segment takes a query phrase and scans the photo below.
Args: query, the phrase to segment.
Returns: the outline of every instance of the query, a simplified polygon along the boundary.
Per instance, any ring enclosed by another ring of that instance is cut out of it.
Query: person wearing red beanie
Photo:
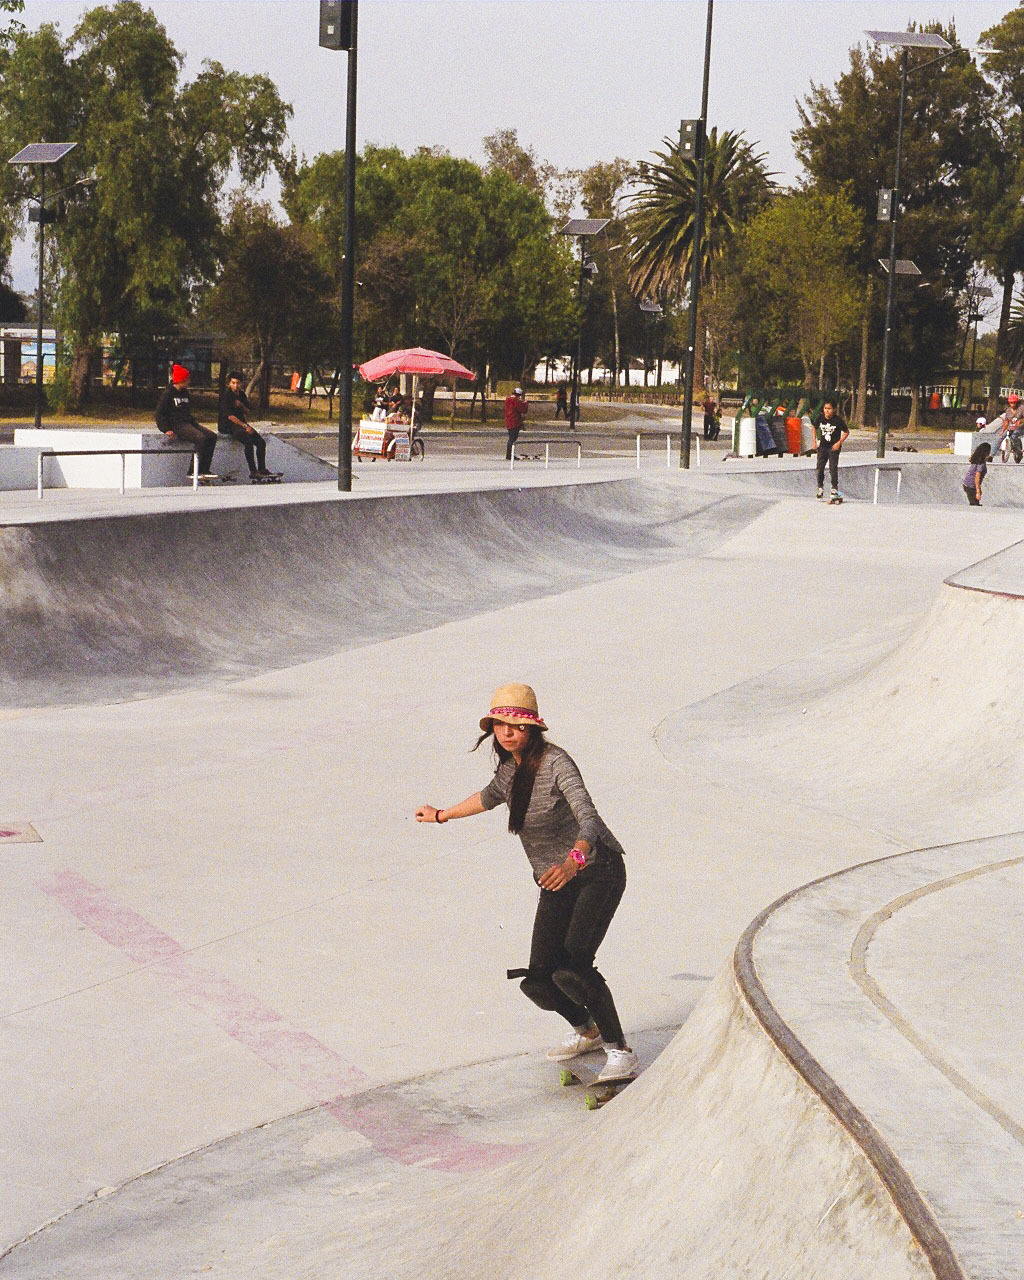
[[[155,410],[156,425],[171,439],[177,439],[196,446],[199,476],[211,479],[217,478],[211,469],[217,438],[216,433],[198,423],[193,415],[188,387],[190,375],[189,370],[180,364],[174,363],[171,370],[171,381],[162,394]]]

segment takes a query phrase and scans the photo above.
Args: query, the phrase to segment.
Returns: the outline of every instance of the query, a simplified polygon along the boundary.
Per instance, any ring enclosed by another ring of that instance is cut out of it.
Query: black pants
[[[963,488],[969,504],[973,506],[980,506],[980,500],[977,495],[975,487],[964,485]]]
[[[506,451],[506,460],[511,460],[513,447],[521,432],[521,428],[514,428],[507,431],[508,437],[508,441]]]
[[[556,421],[560,416],[568,420],[568,405],[564,402],[556,402],[556,407],[554,417]]]
[[[833,491],[838,491],[838,471],[839,451],[834,449],[827,442],[823,441],[818,444],[816,465],[817,469],[817,488],[823,488],[825,466],[827,461],[830,475],[831,487]]]
[[[242,444],[249,470],[251,475],[265,470],[266,452],[266,441],[252,426],[247,429],[230,423],[230,431],[224,434],[230,434],[231,438]]]
[[[574,1027],[584,1027],[593,1018],[604,1041],[614,1046],[623,1042],[622,1027],[608,986],[593,961],[627,885],[623,857],[601,850],[598,861],[583,869],[562,889],[554,891],[541,890],[534,924],[528,975],[521,983],[521,989],[538,1007],[558,1013]]]
[[[189,422],[177,424],[173,429],[173,434],[177,439],[197,446],[199,474],[204,475],[210,472],[217,439],[216,433],[209,429],[202,426],[193,420]]]

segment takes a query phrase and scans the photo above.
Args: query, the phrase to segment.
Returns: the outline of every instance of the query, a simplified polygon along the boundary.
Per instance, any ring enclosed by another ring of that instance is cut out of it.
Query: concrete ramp
[[[671,559],[703,554],[762,513],[767,503],[753,496],[710,497],[641,481],[340,501],[315,501],[13,526],[0,529],[0,705],[19,706],[109,701],[146,696],[290,665],[624,574]]]
[[[947,580],[927,615],[907,636],[884,632],[851,638],[849,643],[743,682],[666,718],[656,735],[664,755],[679,766],[732,775],[804,803],[844,815],[851,822],[888,834],[903,845],[963,839],[1014,829],[1018,825],[1024,756],[1020,732],[1019,657],[1024,625],[1024,545],[1019,544]]]

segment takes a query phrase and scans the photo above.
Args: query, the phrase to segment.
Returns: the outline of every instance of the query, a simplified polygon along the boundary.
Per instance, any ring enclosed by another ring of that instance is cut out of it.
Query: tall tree
[[[999,319],[990,378],[989,415],[995,412],[1006,360],[1011,357],[1013,317],[1012,306],[1016,278],[1024,269],[1024,68],[1024,7],[1019,5],[980,38],[986,49],[982,63],[997,92],[990,120],[988,145],[978,149],[976,162],[970,173],[972,213],[972,247],[1002,286]]]
[[[860,298],[856,259],[862,236],[862,217],[845,195],[806,190],[778,197],[751,222],[746,231],[746,267],[748,275],[756,277],[770,294],[784,322],[794,352],[800,359],[806,388],[816,384],[822,390],[827,355],[856,327]]]
[[[119,331],[124,339],[180,323],[216,270],[221,228],[220,194],[234,164],[246,184],[260,180],[279,159],[290,112],[267,77],[242,75],[207,62],[194,82],[180,84],[181,56],[152,12],[134,0],[122,1],[87,11],[67,41],[50,25],[14,36],[0,82],[0,142],[11,147],[39,138],[77,142],[60,175],[65,185],[88,173],[98,179],[91,197],[69,205],[53,234],[58,320],[72,347],[72,404],[79,403],[87,390],[90,356],[104,332]],[[0,196],[17,197],[17,175],[0,172]]]
[[[913,259],[931,283],[934,297],[957,294],[970,263],[964,181],[966,172],[985,136],[989,89],[966,51],[959,47],[954,27],[931,22],[924,29],[943,35],[956,51],[938,63],[928,50],[910,52],[902,157],[899,256]],[[850,51],[850,67],[832,87],[815,85],[798,107],[802,124],[793,135],[796,152],[814,186],[825,193],[845,193],[862,216],[865,230],[858,257],[863,281],[857,419],[864,422],[872,334],[878,350],[883,290],[880,286],[878,259],[886,255],[889,227],[877,222],[878,192],[893,183],[901,75],[899,57],[875,45],[866,50],[858,46]],[[914,339],[909,328],[900,333],[901,344]],[[906,361],[905,354],[894,350],[894,359]]]
[[[666,137],[663,151],[655,152],[656,163],[645,163],[640,170],[640,187],[632,202],[628,220],[631,244],[631,282],[637,297],[661,295],[679,301],[686,295],[694,248],[697,162],[682,155],[676,143]],[[743,224],[768,202],[773,184],[762,155],[738,132],[710,130],[706,140],[704,192],[704,230],[701,244],[699,270],[702,288],[710,285],[720,262]],[[703,341],[698,340],[695,365],[695,386],[703,383]],[[702,334],[700,318],[697,333]]]
[[[226,229],[225,253],[219,280],[208,301],[208,314],[229,339],[240,337],[247,341],[257,366],[251,383],[258,389],[258,412],[265,413],[268,409],[271,366],[290,345],[294,348],[306,338],[309,325],[324,328],[330,324],[330,281],[320,266],[308,229],[279,223],[269,205],[244,198],[234,200]]]

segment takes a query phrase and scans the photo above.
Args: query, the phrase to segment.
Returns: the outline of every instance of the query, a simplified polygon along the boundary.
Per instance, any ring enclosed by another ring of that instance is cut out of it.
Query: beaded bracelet
[[[438,824],[442,824],[448,820],[440,817],[442,810],[439,809],[435,811],[435,820]]]

